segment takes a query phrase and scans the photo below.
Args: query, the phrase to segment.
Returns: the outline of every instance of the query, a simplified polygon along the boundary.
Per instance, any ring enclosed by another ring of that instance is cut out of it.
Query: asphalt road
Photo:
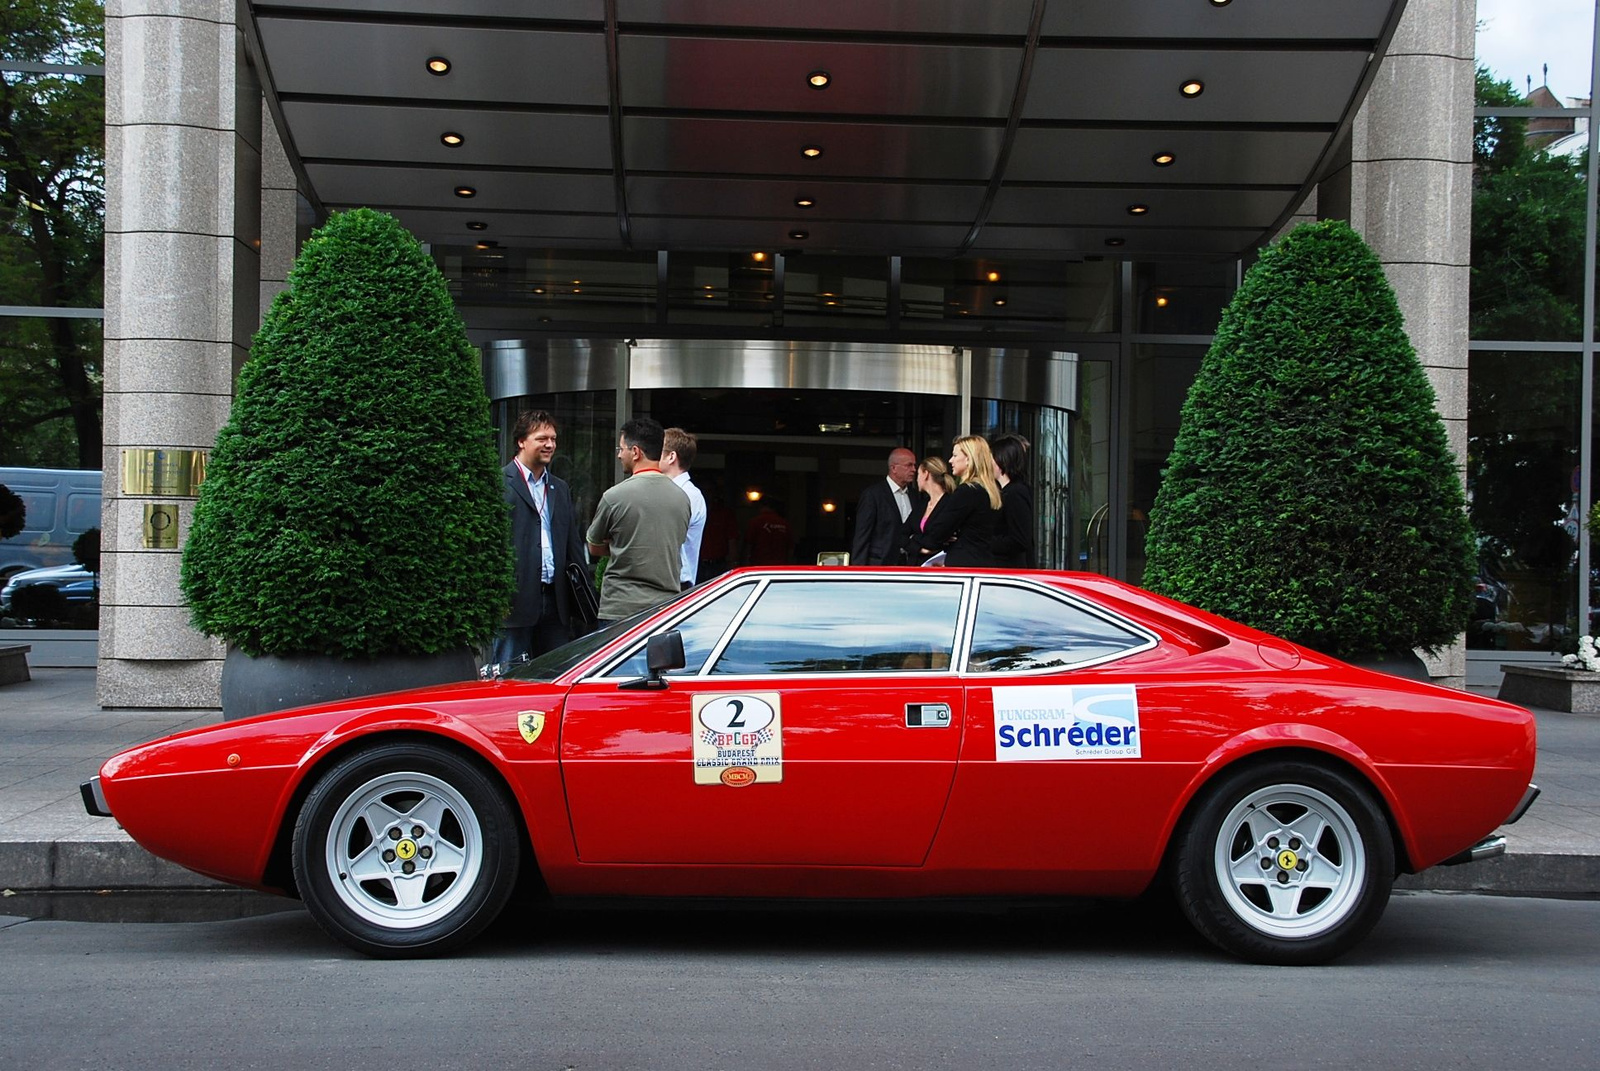
[[[1269,968],[1240,964],[1209,950],[1166,908],[1137,905],[928,910],[587,910],[510,921],[455,959],[380,963],[357,956],[325,937],[302,911],[215,922],[113,924],[0,918],[0,1069],[295,1068],[778,1069],[960,1068],[964,1071],[1056,1067],[1221,1069],[1600,1068],[1600,902],[1398,893],[1377,932],[1351,955],[1324,968]]]

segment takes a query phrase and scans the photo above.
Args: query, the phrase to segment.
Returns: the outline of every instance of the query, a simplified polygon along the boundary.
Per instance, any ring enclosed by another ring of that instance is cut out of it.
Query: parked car
[[[89,812],[112,816],[151,852],[223,881],[297,895],[332,936],[372,956],[432,955],[475,937],[505,907],[520,873],[532,869],[552,896],[785,897],[1136,896],[1167,874],[1192,924],[1219,947],[1260,963],[1318,963],[1351,948],[1380,918],[1396,874],[1503,851],[1496,829],[1531,803],[1536,730],[1530,712],[1498,701],[1365,671],[1122,583],[1090,574],[804,568],[740,569],[502,674],[491,666],[482,680],[323,704],[190,731],[119,753],[83,789]]]
[[[22,498],[25,509],[25,528],[16,535],[0,541],[0,580],[18,572],[72,563],[72,544],[83,533],[101,525],[102,473],[98,470],[79,470],[0,468],[0,483]]]
[[[13,619],[47,626],[94,627],[97,622],[99,593],[99,577],[79,564],[73,564],[21,571],[11,575],[0,589],[0,614]]]

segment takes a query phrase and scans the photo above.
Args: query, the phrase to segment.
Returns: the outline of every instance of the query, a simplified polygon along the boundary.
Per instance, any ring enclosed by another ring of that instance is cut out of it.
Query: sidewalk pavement
[[[96,703],[94,669],[35,669],[31,681],[0,687],[0,894],[87,890],[173,890],[214,886],[214,882],[150,855],[131,841],[112,820],[86,814],[78,784],[96,774],[103,760],[129,745],[220,719],[218,710],[102,710]],[[1397,888],[1490,892],[1514,895],[1600,897],[1600,718],[1538,710],[1539,752],[1535,778],[1543,794],[1519,823],[1505,828],[1509,851],[1498,858],[1402,877]]]

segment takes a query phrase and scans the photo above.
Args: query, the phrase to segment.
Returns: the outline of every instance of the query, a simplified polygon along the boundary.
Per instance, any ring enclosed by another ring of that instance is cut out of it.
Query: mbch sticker
[[[1140,758],[1141,738],[1136,689],[1131,685],[1007,687],[993,689],[996,761]]]

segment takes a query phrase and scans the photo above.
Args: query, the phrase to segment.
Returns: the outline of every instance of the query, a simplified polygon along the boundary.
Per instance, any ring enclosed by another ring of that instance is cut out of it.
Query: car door
[[[1157,648],[1160,638],[1136,624],[1049,585],[1018,579],[985,578],[979,585],[964,668],[968,730],[952,805],[952,819],[940,833],[941,863],[997,871],[1047,871],[1103,875],[1109,891],[1124,874],[1138,874],[1148,861],[1185,770],[1165,759],[1166,747],[1146,739],[1155,726],[1137,654]]]
[[[630,686],[643,666],[635,655],[574,686],[566,701],[561,744],[563,774],[580,861],[622,863],[917,866],[926,858],[950,791],[962,733],[962,689],[950,666],[968,585],[961,579],[868,577],[841,569],[836,576],[771,577],[697,601],[678,621],[689,664],[657,691]]]

